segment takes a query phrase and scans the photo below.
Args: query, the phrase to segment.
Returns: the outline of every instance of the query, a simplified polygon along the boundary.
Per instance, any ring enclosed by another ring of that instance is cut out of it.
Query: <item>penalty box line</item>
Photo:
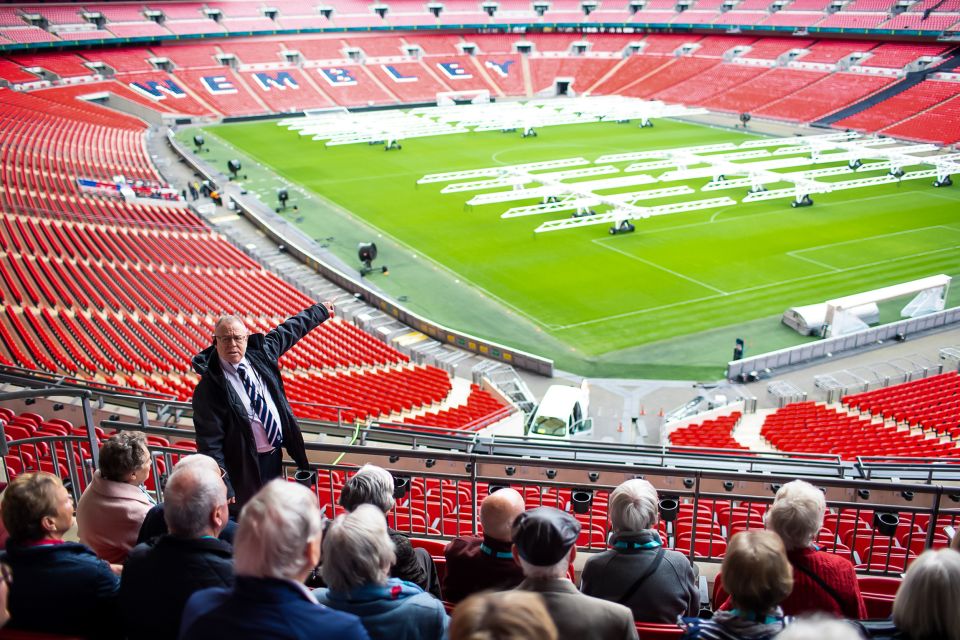
[[[621,313],[570,324],[558,326],[556,330],[561,331],[645,314],[700,302],[704,302],[723,298],[730,295],[737,295],[817,278],[863,269],[938,253],[960,249],[960,245],[956,245],[939,249],[855,266],[837,269],[835,273],[828,274],[818,273],[745,288],[730,292],[723,295],[718,294],[688,299],[654,307]]]
[[[722,296],[730,295],[729,293],[698,280],[658,264],[617,248],[606,245],[607,239],[595,239],[590,241],[603,248],[617,253],[634,260],[670,274],[674,276],[708,289]]]
[[[786,252],[787,256],[811,263],[834,272],[840,272],[859,267],[873,266],[889,260],[866,263],[852,267],[842,268],[801,255],[803,253],[816,251],[827,248],[866,242],[879,239],[894,237],[920,232],[939,229],[955,232],[960,232],[960,230],[946,225],[933,225],[922,227],[843,241],[824,244]],[[940,252],[946,249],[951,249],[956,247],[949,247],[922,252],[912,253],[908,257],[922,256]],[[890,260],[903,259],[901,258],[894,258]]]

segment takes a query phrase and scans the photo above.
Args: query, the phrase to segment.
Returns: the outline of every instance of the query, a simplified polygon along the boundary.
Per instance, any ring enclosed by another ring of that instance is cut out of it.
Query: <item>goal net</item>
[[[458,104],[484,104],[490,102],[490,90],[480,89],[482,90],[470,90],[439,92],[436,95],[436,101],[438,106],[452,106]]]

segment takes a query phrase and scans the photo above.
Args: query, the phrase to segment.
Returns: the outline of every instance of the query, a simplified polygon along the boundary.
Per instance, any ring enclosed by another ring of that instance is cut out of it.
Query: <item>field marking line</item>
[[[829,270],[835,272],[839,272],[840,268],[809,258],[803,256],[794,251],[789,251],[784,255],[800,260],[804,261]]]
[[[695,298],[638,310],[603,317],[556,327],[556,331],[561,331],[582,326],[586,326],[662,310],[694,303],[723,298],[721,295],[712,295],[699,298]],[[907,260],[922,256],[960,249],[960,245],[956,245],[939,249],[874,262],[840,269],[835,273],[840,273],[873,267],[903,260]],[[824,277],[825,274],[819,273],[741,289],[725,294],[732,296],[750,292],[811,279]]]
[[[590,242],[601,247],[615,252],[642,263],[698,285],[716,292],[722,295],[728,295],[727,292],[658,264],[622,250],[605,244],[606,239],[594,239]]]
[[[826,248],[872,240],[883,238],[893,237],[907,234],[934,229],[950,229],[943,225],[932,225],[930,226],[904,230],[889,233],[863,237],[856,239],[823,244],[796,250],[789,253],[800,253],[810,251],[814,251]]]
[[[285,181],[299,186],[312,197],[351,220],[366,226],[388,238],[402,248],[419,258],[423,258],[438,269],[464,283],[539,327],[549,331],[555,330],[560,326],[545,322],[498,296],[435,259],[427,253],[411,246],[400,240],[395,236],[348,209],[290,178],[282,170],[267,162],[259,162],[248,153],[220,138],[223,144],[233,149],[239,154],[252,159]],[[294,225],[299,229],[299,225]]]

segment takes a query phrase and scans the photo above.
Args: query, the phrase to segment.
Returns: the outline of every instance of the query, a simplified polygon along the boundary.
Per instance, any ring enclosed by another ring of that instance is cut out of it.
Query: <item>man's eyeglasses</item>
[[[248,336],[246,335],[230,335],[216,336],[215,334],[214,338],[219,341],[230,343],[235,343],[240,344],[246,341]]]

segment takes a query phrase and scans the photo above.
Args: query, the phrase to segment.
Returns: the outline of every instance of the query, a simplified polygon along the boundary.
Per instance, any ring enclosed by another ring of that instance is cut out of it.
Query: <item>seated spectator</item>
[[[138,545],[130,553],[121,578],[120,600],[127,636],[141,640],[175,638],[179,631],[182,611],[188,598],[202,588],[233,585],[232,547],[216,538],[228,519],[227,491],[216,462],[211,457],[196,454],[182,458],[174,468],[165,487],[165,517],[170,533],[148,543]]]
[[[516,490],[509,488],[502,488],[486,496],[481,504],[479,517],[483,530],[483,537],[468,536],[455,538],[444,550],[446,561],[446,573],[443,586],[444,600],[455,603],[474,593],[490,589],[495,590],[511,589],[519,584],[523,578],[522,570],[514,559],[511,550],[511,531],[513,522],[525,508],[523,497]]]
[[[693,567],[685,554],[663,548],[659,532],[655,529],[659,516],[659,502],[656,490],[648,481],[633,478],[623,483],[614,490],[609,499],[609,514],[613,532],[608,543],[612,549],[593,556],[586,561],[581,578],[581,591],[585,594],[626,605],[631,608],[635,621],[657,623],[674,623],[679,615],[696,616],[699,610],[699,592]]]
[[[767,531],[751,530],[735,534],[729,543],[721,567],[723,586],[730,595],[734,609],[727,611],[718,611],[712,619],[683,618],[682,622],[685,629],[683,639],[736,640],[768,640],[785,628],[785,620],[779,605],[789,594],[793,586],[792,569],[782,542],[776,534]]]
[[[119,580],[114,570],[83,544],[63,541],[63,535],[74,525],[73,500],[59,478],[46,472],[19,474],[4,491],[2,518],[10,536],[4,561],[12,571],[15,580],[10,587],[8,606],[11,619],[7,626],[13,629],[78,636],[105,638],[120,637],[119,613],[116,608]]]
[[[815,616],[811,618],[795,620],[782,632],[776,636],[776,640],[862,640],[862,636],[855,625],[849,622],[820,616]]]
[[[328,588],[315,591],[318,602],[326,606],[358,616],[372,640],[392,640],[439,639],[447,637],[448,617],[441,602],[415,585],[389,576],[389,570],[395,559],[395,553],[382,512],[374,505],[360,505],[351,512],[338,516],[329,526],[324,536],[322,576]]]
[[[367,639],[368,635],[357,617],[320,606],[303,582],[320,560],[322,526],[316,496],[304,487],[276,478],[263,487],[244,507],[241,513],[234,551],[235,584],[232,589],[217,587],[198,591],[191,596],[183,611],[180,640],[208,640],[212,638],[294,640],[321,638],[337,638],[343,640]]]
[[[866,617],[866,609],[852,563],[846,557],[818,550],[814,542],[823,524],[826,505],[823,492],[805,481],[795,480],[784,485],[778,490],[775,500],[765,517],[766,528],[780,536],[787,551],[787,556],[794,570],[794,587],[791,593],[780,605],[786,615],[793,615],[821,612],[835,616],[857,619]]]
[[[169,533],[165,517],[165,504],[161,502],[152,507],[146,515],[139,531],[136,543],[138,544],[155,542],[160,537]],[[232,546],[235,538],[237,527],[237,523],[233,520],[228,520],[226,524],[217,537],[226,544]]]
[[[361,504],[372,504],[380,509],[385,514],[389,513],[395,505],[393,476],[386,469],[366,463],[345,484],[341,491],[339,502],[347,511],[352,511]],[[440,599],[440,588],[435,565],[430,555],[426,550],[419,548],[415,549],[406,535],[388,528],[389,535],[396,548],[396,563],[391,567],[390,576],[415,584]]]
[[[927,550],[912,562],[896,595],[893,606],[892,623],[866,622],[862,624],[871,638],[886,640],[960,640],[960,609],[957,605],[960,600],[960,554],[951,549]]]
[[[574,546],[580,532],[580,523],[570,514],[551,507],[539,507],[522,513],[515,521],[512,533],[514,555],[526,576],[516,590],[540,593],[561,638],[575,640],[579,639],[610,640],[636,639],[638,635],[631,611],[625,606],[585,595],[579,592],[567,576],[569,566],[575,554]]]
[[[511,592],[490,592],[472,595],[456,607],[452,616],[450,628],[450,640],[557,640],[557,630],[540,596],[535,593]]]
[[[142,486],[149,476],[151,469],[151,458],[147,447],[145,435],[141,432],[125,431],[111,437],[101,446],[98,470],[80,498],[77,508],[78,539],[93,550],[103,559],[111,563],[123,563],[136,542],[140,527],[148,511],[154,506],[155,502]]]

